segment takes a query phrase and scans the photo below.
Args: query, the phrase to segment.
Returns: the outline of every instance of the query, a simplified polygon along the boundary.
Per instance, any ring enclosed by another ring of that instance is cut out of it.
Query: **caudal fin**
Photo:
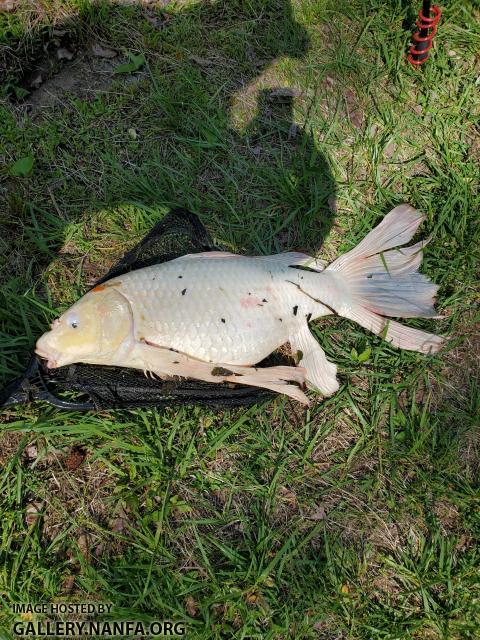
[[[441,337],[402,325],[384,316],[433,318],[438,317],[434,308],[434,301],[438,287],[418,271],[422,258],[422,250],[426,242],[421,242],[409,247],[399,248],[411,239],[425,216],[405,203],[395,208],[356,247],[329,265],[323,273],[332,277],[338,297],[339,304],[334,307],[337,313],[356,322],[363,327],[379,335],[396,346],[425,353],[437,352],[444,342]]]

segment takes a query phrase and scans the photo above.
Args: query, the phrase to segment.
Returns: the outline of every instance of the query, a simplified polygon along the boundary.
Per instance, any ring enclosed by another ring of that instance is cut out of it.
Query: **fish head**
[[[51,330],[42,335],[37,341],[35,352],[46,360],[48,368],[55,368],[76,362],[109,363],[109,358],[113,358],[115,352],[133,336],[133,318],[130,304],[127,299],[112,286],[100,285],[89,292],[52,323]]]

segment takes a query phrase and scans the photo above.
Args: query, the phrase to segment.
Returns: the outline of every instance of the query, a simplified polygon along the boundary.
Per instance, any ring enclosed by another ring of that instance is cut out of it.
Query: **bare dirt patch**
[[[24,435],[22,432],[14,431],[5,431],[0,433],[0,468],[4,467],[7,463],[17,452]]]
[[[95,95],[98,92],[107,90],[113,79],[113,70],[118,64],[118,59],[94,57],[90,56],[86,53],[81,53],[72,60],[64,64],[58,73],[47,79],[27,97],[26,103],[34,113],[40,110],[54,106],[64,106],[64,98],[69,93],[81,98]]]

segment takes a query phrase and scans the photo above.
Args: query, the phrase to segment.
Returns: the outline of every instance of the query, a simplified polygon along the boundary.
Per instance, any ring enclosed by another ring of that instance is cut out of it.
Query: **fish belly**
[[[135,339],[176,350],[196,358],[210,362],[246,365],[256,364],[289,339],[305,321],[307,306],[299,311],[298,290],[286,280],[286,270],[260,259],[239,256],[208,258],[186,256],[169,262],[145,268],[119,277],[119,289],[130,301],[134,318]]]

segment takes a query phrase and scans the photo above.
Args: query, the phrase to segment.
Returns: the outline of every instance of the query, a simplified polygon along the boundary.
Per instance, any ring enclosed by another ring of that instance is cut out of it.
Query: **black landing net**
[[[56,407],[71,410],[99,410],[192,404],[223,408],[258,403],[275,395],[271,391],[243,385],[210,383],[180,378],[165,380],[147,377],[143,372],[134,369],[85,364],[74,364],[50,370],[42,359],[33,354],[25,373],[0,390],[0,409],[36,400],[43,400]],[[170,212],[94,286],[133,270],[168,261],[189,253],[219,250],[214,244],[196,215],[184,209],[175,209]],[[280,354],[273,354],[259,365],[262,367],[293,363]]]

